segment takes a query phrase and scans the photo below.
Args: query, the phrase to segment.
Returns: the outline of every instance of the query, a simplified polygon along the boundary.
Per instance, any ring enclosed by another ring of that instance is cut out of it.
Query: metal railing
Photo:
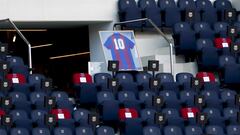
[[[144,22],[142,21],[148,22],[152,25],[161,36],[168,42],[170,50],[170,69],[172,74],[174,73],[174,69],[173,54],[173,48],[174,48],[173,44],[170,39],[168,39],[166,35],[162,32],[152,20],[147,18],[141,18],[143,19],[139,19],[126,21],[114,23],[113,28],[113,30],[116,30],[116,26],[120,25],[120,26],[125,24],[137,22]]]
[[[0,22],[9,22],[16,31],[21,38],[22,40],[23,38],[23,41],[27,44],[28,48],[28,57],[29,71],[31,75],[32,73],[32,57],[31,48],[31,44],[30,43],[22,33],[17,27],[13,21],[11,19],[7,18],[7,19],[0,20]]]

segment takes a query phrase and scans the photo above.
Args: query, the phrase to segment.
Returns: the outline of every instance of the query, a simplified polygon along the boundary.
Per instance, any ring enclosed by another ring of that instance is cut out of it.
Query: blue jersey
[[[108,38],[104,44],[104,46],[110,50],[111,50],[112,58],[114,60],[118,60],[119,62],[119,68],[122,69],[136,69],[136,67],[132,56],[131,49],[134,48],[134,43],[126,37],[122,35],[119,33],[115,33],[109,37]]]

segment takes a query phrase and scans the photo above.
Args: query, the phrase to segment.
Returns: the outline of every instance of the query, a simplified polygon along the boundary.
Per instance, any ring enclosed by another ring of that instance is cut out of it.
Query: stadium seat
[[[17,126],[15,127],[23,128],[27,128],[25,129],[31,130],[32,128],[32,122],[28,115],[26,111],[22,110],[11,110],[10,113],[11,116],[14,124]]]
[[[197,46],[197,52],[200,53],[204,47],[214,47],[213,41],[210,39],[198,39],[196,44]]]
[[[70,110],[66,109],[52,109],[50,112],[50,114],[55,115],[57,122],[58,126],[61,127],[65,127],[69,128],[73,130],[75,126],[74,123],[75,125],[73,118],[72,120],[72,115]]]
[[[47,94],[43,92],[32,92],[30,95],[30,100],[32,105],[37,109],[45,109],[45,104],[44,106],[45,96],[46,98]]]
[[[212,47],[204,47],[203,49],[202,47],[201,54],[199,57],[198,62],[200,70],[212,71],[217,68],[218,68],[218,64],[219,64],[218,60],[219,60],[218,50],[216,48]]]
[[[237,64],[235,58],[233,56],[223,55],[219,57],[219,69],[223,69],[226,65],[230,64],[231,65]]]
[[[225,13],[225,11],[228,9],[232,9],[232,5],[230,1],[228,0],[217,0],[215,1],[214,2],[214,6],[217,10],[218,14],[218,20],[222,20],[222,22],[225,18],[224,19]]]
[[[181,15],[180,10],[177,6],[174,0],[159,0],[158,3],[158,4],[160,8],[163,12],[163,21],[165,25],[163,26],[170,27],[174,26],[174,24],[180,22],[181,20]]]
[[[178,109],[168,108],[164,108],[162,111],[163,115],[164,113],[167,120],[167,124],[169,125],[172,125],[177,126],[184,127],[184,120],[180,115],[178,111]]]
[[[125,82],[122,82],[120,86],[121,86],[120,89],[122,91],[128,91],[133,92],[136,96],[138,93],[138,85],[135,83],[131,83],[127,82],[129,83]]]
[[[215,46],[218,50],[221,56],[222,55],[231,55],[230,51],[230,47],[232,42],[230,38],[217,38],[215,39],[214,40]]]
[[[180,128],[176,126],[169,126],[171,125],[167,126],[164,128],[164,135],[183,135],[183,133],[181,129],[182,128]]]
[[[181,32],[187,30],[185,31],[189,31],[192,30],[190,25],[188,24],[190,23],[184,22],[178,22],[180,23],[176,23],[173,28],[173,33],[175,34],[179,34]]]
[[[229,108],[224,108],[223,112],[224,118],[230,122],[232,124],[237,124],[237,118],[238,120],[237,116],[238,118],[237,114],[239,111],[240,110],[236,108],[232,108],[228,107]]]
[[[44,128],[34,128],[32,131],[32,135],[51,135],[50,131],[48,130],[50,129]]]
[[[176,74],[176,80],[182,88],[184,90],[190,90],[191,88],[191,82],[193,77],[194,76],[190,73],[183,72],[181,73]]]
[[[115,100],[115,98],[112,92],[104,91],[100,91],[102,92],[98,92],[97,97],[97,103],[100,104],[104,102],[104,101],[108,101]]]
[[[97,135],[115,135],[114,129],[110,127],[106,126],[101,126],[98,128],[97,129],[96,133],[97,131]]]
[[[15,91],[25,93],[26,95],[29,94],[30,90],[29,91],[29,86],[26,82],[26,79],[24,75],[20,74],[7,74],[6,79],[7,77],[7,79],[10,83],[12,87],[12,91]]]
[[[10,132],[11,135],[30,135],[28,130],[24,128],[12,128]]]
[[[143,128],[143,135],[162,135],[161,132],[161,131],[158,127],[154,126],[147,126]]]
[[[214,25],[214,30],[217,35],[217,37],[225,37],[226,38],[227,36],[227,32],[228,24],[224,22],[216,22]]]
[[[118,1],[119,17],[120,21],[127,21],[131,20],[140,19],[142,18],[141,10],[137,5],[137,3],[133,0],[120,0]],[[132,23],[126,24],[126,27],[131,28],[140,28],[142,27],[142,23],[140,22],[135,22],[137,23]]]
[[[154,120],[156,112],[154,109],[145,109],[141,110],[140,114],[141,112],[141,117],[143,121],[146,121],[148,125],[154,125]]]
[[[130,73],[118,73],[116,76],[116,77],[118,80],[120,84],[125,83],[130,83],[134,82],[133,77]]]
[[[142,120],[140,119],[126,119],[124,123],[125,127],[124,125],[124,134],[127,135],[143,135],[143,132],[142,128],[143,130]]]
[[[84,127],[80,126],[82,127],[77,127],[76,130],[76,135],[94,135],[93,129],[90,127]]]
[[[235,92],[237,91],[227,89],[223,89],[220,95],[221,95],[221,99],[223,102],[224,103],[225,103],[227,107],[235,107],[235,97],[237,93]]]
[[[211,126],[207,126],[205,130],[205,131],[207,134],[216,135],[226,135],[224,133],[224,129],[223,131],[222,127],[218,126],[210,125]]]
[[[186,126],[185,129],[185,135],[202,135],[203,133],[202,128],[197,126]]]
[[[178,98],[176,93],[174,91],[164,90],[165,91],[160,91],[159,95],[163,97],[165,107],[170,108],[174,108],[179,109],[181,105],[181,104]]]
[[[180,8],[182,15],[182,17],[181,17],[183,21],[191,23],[195,23],[200,21],[200,14],[197,8],[196,7],[194,0],[178,0],[178,7]],[[187,16],[188,16],[187,13],[189,11],[193,12],[193,18],[189,20]]]
[[[122,121],[126,121],[128,119],[135,119],[139,118],[139,115],[136,109],[132,108],[120,108],[119,111],[118,116],[119,114],[119,120]]]
[[[139,0],[138,3],[139,6],[144,13],[144,17],[145,17],[152,20],[158,27],[161,27],[162,22],[161,21],[161,12],[160,8],[159,8],[154,0]],[[148,21],[146,24],[146,27],[153,27]]]
[[[23,93],[19,92],[11,92],[10,94],[9,92],[9,97],[11,97],[12,103],[14,105],[14,109],[21,109],[29,112],[30,110],[31,112],[31,103],[27,100],[27,96]]]
[[[240,133],[240,126],[238,125],[230,125],[226,127],[226,129],[227,135],[236,135]]]
[[[73,116],[74,120],[80,124],[80,125],[84,126],[88,126],[89,125],[88,122],[88,116],[90,113],[88,110],[79,108],[80,109],[78,109],[73,112]]]
[[[86,73],[74,73],[73,76],[73,84],[76,86],[80,85],[82,83],[92,83],[93,82],[92,77],[92,76]]]
[[[189,124],[196,124],[196,118],[198,113],[200,112],[198,108],[194,107],[188,107],[186,108],[181,108],[181,114],[182,118],[186,121],[188,121]]]
[[[70,101],[69,100],[68,94],[66,92],[60,91],[55,91],[53,92],[52,92],[51,96],[54,97],[55,97],[57,105],[57,108],[65,108],[71,110],[75,107],[74,106],[72,102]]]
[[[144,103],[145,107],[149,108],[153,107],[152,106],[153,97],[157,95],[153,92],[151,91],[142,91],[138,93],[140,94],[138,96],[141,103]]]
[[[32,122],[38,126],[39,127],[45,127],[45,121],[44,123],[45,117],[48,113],[47,111],[43,110],[33,110],[31,113],[31,118]],[[37,132],[38,132],[38,130],[34,131]]]
[[[149,73],[145,72],[141,72],[137,74],[136,75],[136,81],[139,86],[142,86],[142,90],[149,90],[150,89],[149,86],[149,81],[151,77],[152,79],[152,75]]]
[[[222,76],[223,82],[224,84],[229,86],[234,85],[239,85],[240,83],[240,67],[239,65],[235,65],[235,64],[233,65],[226,65],[223,72]]]
[[[102,117],[102,120],[105,122],[115,122],[119,120],[118,114],[119,112],[119,102],[115,100],[110,100],[112,101],[108,100],[110,101],[105,101],[101,103],[100,108],[99,110]]]
[[[205,102],[207,107],[212,107],[220,109],[222,109],[222,100],[220,99],[218,90],[204,90],[203,92],[202,90],[200,95],[203,95],[204,97]]]
[[[198,95],[196,91],[190,90],[184,90],[186,91],[181,91],[180,94],[180,98],[181,102],[184,106],[193,107],[195,106],[194,100],[196,95],[197,96]]]
[[[216,17],[217,16],[217,12],[215,8],[213,6],[210,0],[197,0],[196,3],[197,8],[200,12],[201,20],[204,22],[206,22],[210,24],[211,25],[212,25],[216,22],[218,21]]]
[[[77,96],[79,100],[79,101],[81,104],[90,105],[94,104],[94,106],[97,102],[97,88],[95,84],[82,83],[80,86],[81,87],[76,88],[78,94]]]
[[[64,127],[58,127],[54,129],[54,135],[73,135],[73,133],[71,129]]]
[[[45,76],[41,74],[31,74],[30,76],[29,74],[28,81],[29,85],[33,88],[34,91],[40,91],[41,89],[42,83],[41,85],[42,82],[45,78]]]
[[[194,26],[194,30],[197,34],[197,36],[196,34],[197,38],[210,39],[212,39],[210,40],[214,39],[215,35],[214,31],[212,30],[210,25],[208,23],[204,22],[197,22],[199,23],[195,23]]]
[[[203,113],[206,113],[208,118],[209,125],[217,125],[223,127],[225,126],[225,119],[226,118],[222,117],[220,110],[213,108],[205,108],[203,111]]]
[[[178,83],[174,81],[173,75],[170,73],[159,73],[156,75],[157,76],[155,77],[160,79],[160,84],[163,90],[171,90],[177,93],[179,92],[179,85]]]
[[[124,105],[124,107],[130,108],[134,108],[138,110],[139,112],[141,108],[141,103],[137,100],[135,94],[133,92],[127,91],[121,91],[119,92],[118,93],[118,101]]]
[[[107,90],[108,88],[108,79],[112,78],[112,76],[110,74],[106,73],[98,73],[94,75],[94,83],[96,83],[98,87],[99,85],[101,88],[101,90]]]
[[[6,61],[10,63],[9,64],[10,67],[16,65],[24,65],[24,62],[22,58],[20,57],[14,56],[10,56],[12,57],[8,57]]]

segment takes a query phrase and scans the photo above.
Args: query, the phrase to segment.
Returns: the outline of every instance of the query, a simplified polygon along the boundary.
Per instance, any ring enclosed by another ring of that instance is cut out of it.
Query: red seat
[[[93,81],[92,80],[92,76],[86,73],[75,73],[73,76],[73,82],[75,85],[83,83],[92,83]]]
[[[51,114],[55,115],[57,120],[67,119],[71,119],[71,112],[67,109],[53,109],[50,111],[50,115]]]
[[[5,111],[0,109],[0,118],[6,114]]]
[[[26,79],[24,75],[20,74],[8,74],[6,77],[11,83],[16,84],[25,84],[26,83]]]
[[[192,107],[194,108],[182,108],[181,111],[182,118],[186,120],[191,118],[195,118],[197,114],[199,111],[199,110],[200,109],[196,108]]]
[[[132,108],[121,108],[123,109],[119,109],[119,117],[120,121],[125,121],[123,120],[134,118],[138,118],[139,116],[137,110],[136,110]]]
[[[216,48],[220,49],[225,48],[229,48],[231,44],[231,42],[232,42],[230,38],[217,38],[214,40],[215,46]]]
[[[198,74],[197,72],[196,78],[200,79],[201,82],[209,82],[213,83],[216,82],[215,79],[215,75],[213,73],[209,72],[199,72]]]

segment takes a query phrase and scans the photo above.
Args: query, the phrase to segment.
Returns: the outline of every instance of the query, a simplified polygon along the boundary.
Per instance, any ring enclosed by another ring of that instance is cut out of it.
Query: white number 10
[[[124,41],[122,39],[118,39],[114,38],[115,49],[118,50],[120,49],[123,50],[125,49]]]

